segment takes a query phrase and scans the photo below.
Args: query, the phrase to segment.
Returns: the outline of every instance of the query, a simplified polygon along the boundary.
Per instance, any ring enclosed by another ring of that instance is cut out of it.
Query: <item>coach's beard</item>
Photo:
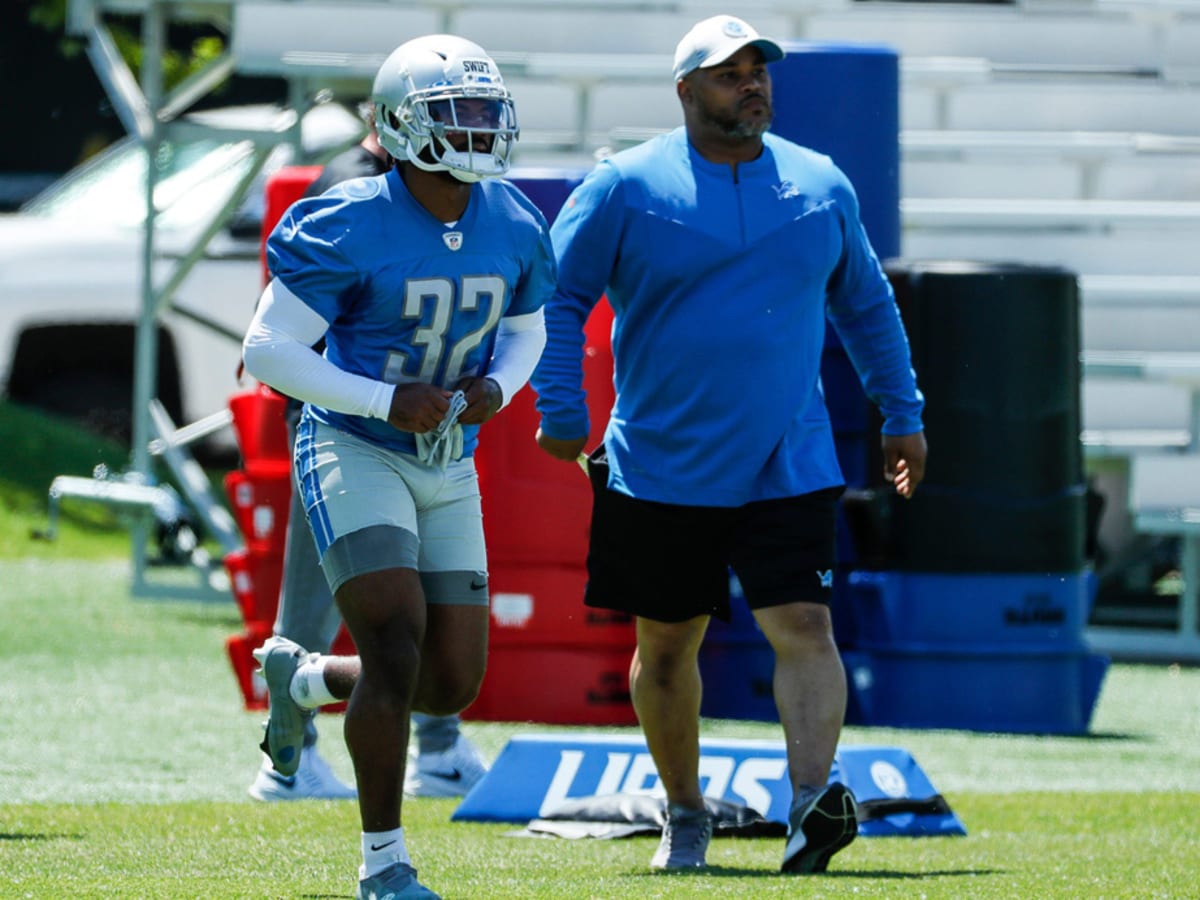
[[[738,116],[722,116],[704,112],[704,118],[710,123],[717,127],[728,137],[741,140],[758,138],[768,131],[773,121],[773,113],[771,108],[768,104],[765,115],[756,119],[748,120]]]

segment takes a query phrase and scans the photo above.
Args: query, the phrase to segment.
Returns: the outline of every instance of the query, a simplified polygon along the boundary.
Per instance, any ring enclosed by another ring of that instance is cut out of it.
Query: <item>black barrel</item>
[[[898,568],[927,571],[1077,571],[1084,563],[1086,497],[1081,444],[1079,295],[1076,274],[1058,267],[942,261],[891,263],[887,269],[911,343],[914,369],[926,398],[925,426],[930,452],[925,481],[912,501],[893,502],[890,519],[891,545]]]

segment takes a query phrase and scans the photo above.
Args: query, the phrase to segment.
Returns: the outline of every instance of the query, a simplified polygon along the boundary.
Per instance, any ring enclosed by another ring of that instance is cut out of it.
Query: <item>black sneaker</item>
[[[851,843],[857,834],[857,817],[854,797],[847,787],[839,783],[835,783],[813,794],[790,811],[788,834],[781,871],[793,874],[808,874],[826,871],[829,861],[834,854]]]

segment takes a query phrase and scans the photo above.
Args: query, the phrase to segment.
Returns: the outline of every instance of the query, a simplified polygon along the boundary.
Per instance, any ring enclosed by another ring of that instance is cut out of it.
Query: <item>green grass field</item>
[[[354,803],[255,804],[245,792],[257,768],[261,713],[246,711],[224,651],[224,639],[242,629],[234,604],[131,599],[127,535],[95,514],[71,514],[55,544],[31,540],[28,532],[45,524],[45,486],[32,482],[11,459],[0,465],[0,497],[4,514],[0,563],[0,898],[236,898],[353,896],[359,828]],[[717,839],[709,854],[711,870],[701,875],[652,875],[646,868],[655,840],[573,841],[514,837],[519,826],[451,823],[454,801],[409,800],[404,808],[409,844],[424,881],[448,898],[675,898],[726,896],[985,898],[1200,898],[1200,854],[1195,831],[1200,815],[1200,669],[1119,665],[1110,670],[1088,737],[1038,737],[851,727],[843,734],[843,744],[885,744],[909,750],[966,825],[967,838],[862,838],[836,857],[828,875],[799,879],[774,875],[782,845],[778,840]],[[468,722],[464,728],[489,758],[514,734],[557,730],[538,724]],[[705,721],[705,735],[778,739],[777,729],[764,723]],[[322,749],[343,778],[351,773],[337,716],[324,719]],[[0,437],[13,420],[0,407]],[[85,443],[76,461],[87,466],[92,450]],[[40,466],[51,478],[66,461]]]
[[[109,508],[83,503],[64,505],[61,531],[56,542],[31,539],[31,532],[47,527],[48,489],[55,475],[91,476],[95,467],[103,465],[116,474],[124,468],[129,451],[64,423],[21,407],[0,401],[0,445],[6,448],[0,456],[0,558],[68,559],[110,557],[122,553],[129,542],[120,518]]]

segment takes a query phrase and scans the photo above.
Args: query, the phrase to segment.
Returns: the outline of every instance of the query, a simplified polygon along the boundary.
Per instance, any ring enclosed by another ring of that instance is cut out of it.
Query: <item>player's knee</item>
[[[809,602],[797,602],[784,605],[755,610],[754,614],[761,629],[770,641],[780,640],[811,641],[821,642],[832,638],[832,620],[830,608],[822,604]]]
[[[675,647],[661,646],[654,648],[639,646],[636,659],[631,670],[631,678],[637,686],[650,686],[662,690],[669,690],[683,681],[694,677],[698,669],[697,654],[684,647]]]
[[[447,716],[461,712],[473,702],[478,695],[482,681],[482,676],[442,680],[436,685],[423,686],[414,701],[414,707],[417,711],[436,716]]]
[[[398,699],[405,699],[411,696],[420,670],[420,647],[415,637],[405,632],[395,634],[389,631],[383,631],[361,640],[355,639],[362,668],[362,676],[376,690]]]

